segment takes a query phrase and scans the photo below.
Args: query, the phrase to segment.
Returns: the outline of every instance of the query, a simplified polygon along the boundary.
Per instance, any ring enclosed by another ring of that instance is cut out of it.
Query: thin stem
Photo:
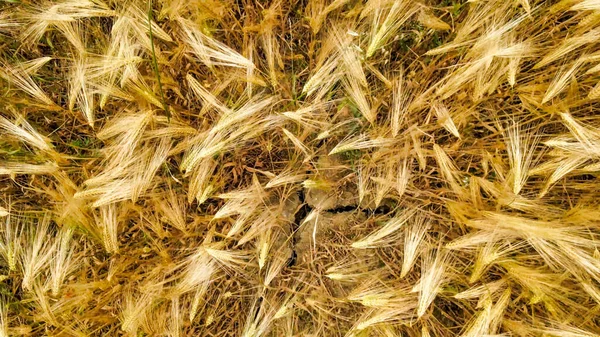
[[[164,110],[169,122],[171,116],[169,108],[166,103],[162,87],[161,79],[158,67],[157,59],[156,59],[154,43],[152,28],[152,0],[149,0],[148,19],[149,29],[149,33],[151,45],[152,58],[153,70],[158,82],[159,86],[159,91]]]

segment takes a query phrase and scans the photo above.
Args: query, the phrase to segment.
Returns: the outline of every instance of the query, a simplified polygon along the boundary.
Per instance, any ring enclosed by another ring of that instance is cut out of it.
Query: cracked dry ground
[[[306,172],[307,176],[322,176],[322,186],[306,186],[289,195],[284,204],[282,215],[288,225],[280,228],[280,233],[272,232],[267,234],[278,238],[270,249],[272,256],[288,259],[281,273],[289,276],[277,279],[284,284],[272,285],[272,288],[287,289],[292,291],[282,291],[283,298],[293,296],[299,283],[303,289],[300,293],[301,301],[296,301],[295,305],[313,306],[326,299],[332,306],[322,310],[343,310],[332,315],[331,319],[336,320],[340,317],[350,317],[360,310],[360,304],[351,302],[354,293],[361,293],[373,285],[368,280],[357,289],[356,284],[343,280],[352,280],[352,274],[360,275],[379,268],[387,269],[391,277],[400,277],[402,265],[384,261],[397,261],[401,259],[393,249],[353,249],[352,244],[364,236],[365,228],[379,228],[396,216],[399,210],[395,200],[386,198],[379,200],[373,195],[361,196],[357,185],[353,183],[357,172],[343,163],[337,155],[329,156],[324,155],[316,159],[314,168]],[[310,325],[312,317],[299,317],[298,323]],[[260,298],[255,310],[255,320],[259,313],[264,296]],[[418,278],[413,275],[405,276],[405,282],[418,282]],[[439,319],[451,325],[453,321],[439,314]],[[267,286],[272,280],[268,271],[264,282]],[[346,306],[333,306],[338,301],[345,302]],[[370,261],[370,264],[360,264],[355,261]],[[261,252],[260,257],[265,256],[268,252]],[[401,240],[400,233],[391,236],[397,236]],[[336,272],[343,270],[343,275]],[[289,283],[291,289],[285,284]]]

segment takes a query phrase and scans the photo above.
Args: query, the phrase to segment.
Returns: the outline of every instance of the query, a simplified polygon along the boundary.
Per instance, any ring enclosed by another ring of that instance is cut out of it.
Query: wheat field
[[[600,336],[600,7],[599,0],[82,0],[1,0],[0,5],[0,336],[233,336],[250,337],[537,336],[582,337]]]

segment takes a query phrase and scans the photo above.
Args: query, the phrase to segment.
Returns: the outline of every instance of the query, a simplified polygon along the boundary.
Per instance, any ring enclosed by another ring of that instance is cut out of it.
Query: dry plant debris
[[[0,336],[346,336],[537,336],[584,337],[600,335],[600,113],[600,0],[151,0],[2,0],[0,12]]]

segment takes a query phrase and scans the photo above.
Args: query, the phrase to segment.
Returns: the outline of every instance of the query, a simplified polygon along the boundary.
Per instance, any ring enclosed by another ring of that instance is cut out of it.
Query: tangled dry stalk
[[[600,0],[470,0],[301,0],[3,0],[0,13],[0,336],[412,336],[598,336],[600,332],[600,197],[598,178],[600,163]]]

